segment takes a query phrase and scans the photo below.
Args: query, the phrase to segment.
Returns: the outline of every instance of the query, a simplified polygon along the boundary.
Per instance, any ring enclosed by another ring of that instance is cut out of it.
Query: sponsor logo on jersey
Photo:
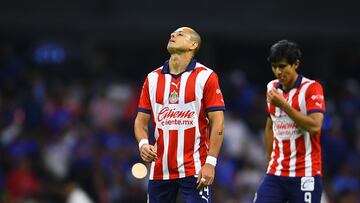
[[[163,107],[159,112],[157,117],[157,121],[162,125],[194,125],[195,111],[187,110],[178,110],[175,108]]]
[[[321,100],[319,101],[324,100],[324,96],[322,95],[313,95],[312,94],[311,99],[315,101],[316,100]]]
[[[221,94],[221,90],[219,88],[217,89],[216,90],[216,94]]]
[[[283,119],[279,119],[275,120],[273,124],[274,124],[274,131],[277,136],[285,137],[289,137],[290,136],[299,134],[300,132],[296,123],[291,120]]]

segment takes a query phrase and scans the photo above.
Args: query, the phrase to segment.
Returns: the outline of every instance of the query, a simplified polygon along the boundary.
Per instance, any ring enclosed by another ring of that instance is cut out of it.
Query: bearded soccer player
[[[267,111],[269,116],[266,123],[265,132],[266,156],[268,167],[262,183],[259,187],[254,202],[259,203],[298,203],[303,202],[310,203],[320,203],[322,191],[322,169],[320,135],[325,109],[325,104],[322,87],[320,83],[314,80],[309,79],[297,73],[300,63],[301,53],[296,43],[286,40],[281,40],[271,47],[268,60],[271,64],[272,70],[276,79],[268,83],[267,88]]]
[[[194,57],[200,47],[201,39],[198,33],[189,27],[182,27],[172,32],[166,48],[170,54],[170,59],[159,68],[148,74],[144,83],[138,107],[138,112],[134,127],[136,139],[139,143],[140,157],[146,162],[151,163],[148,187],[148,202],[153,203],[170,203],[175,202],[179,189],[186,203],[211,202],[209,186],[213,183],[217,158],[222,144],[224,133],[224,102],[216,73],[212,70],[197,62]],[[151,119],[155,127],[155,145],[149,144],[148,137],[148,124]]]

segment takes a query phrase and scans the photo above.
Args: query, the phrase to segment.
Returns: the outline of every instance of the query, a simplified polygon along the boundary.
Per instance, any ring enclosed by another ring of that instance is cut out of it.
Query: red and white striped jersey
[[[279,108],[274,106],[267,102],[267,110],[273,122],[273,131],[274,137],[272,154],[267,171],[267,173],[279,176],[286,176],[290,177],[322,175],[321,147],[320,140],[320,134],[315,136],[310,136],[309,132],[301,128],[284,112]],[[308,115],[314,112],[325,112],[325,103],[321,84],[316,81],[308,79],[299,75],[296,82],[295,87],[287,91],[282,90],[281,85],[278,80],[274,80],[268,83],[267,88],[267,92],[274,88],[283,95],[287,102],[295,109],[306,115]]]
[[[212,111],[225,110],[224,101],[219,85],[217,76],[215,72],[192,59],[185,72],[181,74],[177,75],[170,74],[168,61],[160,68],[148,74],[143,86],[142,92],[140,98],[138,111],[152,114],[152,120],[155,127],[154,137],[155,136],[158,158],[156,161],[151,163],[149,180],[163,180],[181,178],[197,174],[206,160],[209,143],[209,138],[208,121],[206,113]]]

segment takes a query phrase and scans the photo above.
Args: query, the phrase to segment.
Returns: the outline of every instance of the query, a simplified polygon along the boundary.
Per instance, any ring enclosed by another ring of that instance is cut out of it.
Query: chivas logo
[[[175,90],[171,92],[169,96],[169,103],[173,104],[178,102],[178,94]]]

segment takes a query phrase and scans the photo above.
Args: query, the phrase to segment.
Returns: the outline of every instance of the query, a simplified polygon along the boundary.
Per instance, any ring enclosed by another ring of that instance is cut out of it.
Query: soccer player
[[[183,199],[186,203],[211,202],[209,187],[214,180],[217,158],[222,144],[224,133],[224,102],[216,73],[212,70],[197,62],[194,57],[200,47],[201,39],[198,33],[189,27],[182,27],[172,32],[166,48],[170,54],[170,59],[159,68],[148,74],[143,86],[138,107],[138,112],[135,122],[134,129],[136,138],[139,143],[140,157],[146,162],[151,163],[148,187],[148,199],[150,203],[171,203],[176,201],[177,193],[181,191]],[[151,119],[155,127],[155,145],[149,144],[148,137],[148,124]]]
[[[322,87],[320,83],[314,80],[309,79],[297,73],[300,64],[301,52],[296,43],[286,40],[281,40],[273,45],[270,50],[268,60],[271,64],[272,70],[276,79],[268,83],[267,88],[267,111],[269,116],[266,123],[265,131],[266,159],[268,163],[267,171],[262,182],[257,191],[254,202],[259,203],[276,203],[295,202],[320,203],[322,191],[322,171],[320,135],[325,109],[325,104]]]

